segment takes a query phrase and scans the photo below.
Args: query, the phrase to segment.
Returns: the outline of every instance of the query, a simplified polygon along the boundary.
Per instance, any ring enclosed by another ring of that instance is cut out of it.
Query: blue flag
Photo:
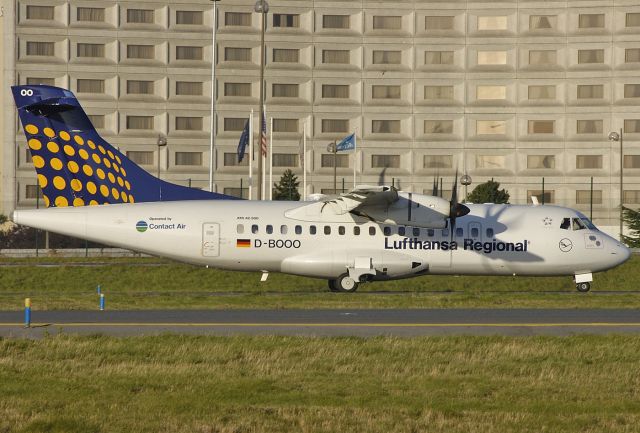
[[[354,150],[356,145],[356,138],[355,133],[353,133],[345,138],[336,145],[336,150],[337,152],[341,151]]]
[[[241,135],[239,143],[237,148],[238,162],[239,164],[243,160],[245,153],[246,146],[249,144],[249,119],[247,121]]]

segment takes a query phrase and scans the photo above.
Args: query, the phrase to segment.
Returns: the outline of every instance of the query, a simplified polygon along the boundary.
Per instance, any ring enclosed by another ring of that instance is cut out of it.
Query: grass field
[[[326,281],[278,274],[271,275],[266,283],[259,283],[260,274],[221,271],[150,258],[124,259],[2,259],[0,269],[0,310],[21,310],[25,296],[32,298],[33,309],[91,309],[97,306],[96,286],[100,285],[106,296],[108,309],[190,308],[396,308],[489,307],[640,308],[640,257],[636,256],[619,268],[595,276],[592,293],[582,295],[576,291],[570,277],[552,278],[426,276],[414,279],[362,285],[357,294],[336,294],[327,292]],[[81,264],[91,264],[94,266],[77,266]]]
[[[178,432],[201,433],[224,432],[491,432],[501,433],[550,432],[638,432],[640,428],[640,376],[638,372],[640,337],[605,336],[505,338],[499,337],[391,338],[201,337],[172,336],[128,338],[55,336],[39,340],[0,340],[0,432],[72,433],[103,432]]]

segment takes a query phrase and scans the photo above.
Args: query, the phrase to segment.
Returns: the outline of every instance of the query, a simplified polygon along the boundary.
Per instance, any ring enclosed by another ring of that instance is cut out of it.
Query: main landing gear
[[[576,288],[579,292],[584,293],[589,292],[590,288],[590,283],[588,282],[581,282],[583,283],[578,283],[576,284]]]
[[[334,280],[328,280],[328,284],[330,291],[335,292],[352,293],[356,291],[359,285],[360,284],[350,277],[348,273],[344,273]]]

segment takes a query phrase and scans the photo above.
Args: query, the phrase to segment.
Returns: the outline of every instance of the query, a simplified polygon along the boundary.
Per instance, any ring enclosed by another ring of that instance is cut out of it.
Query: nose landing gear
[[[589,292],[590,290],[590,283],[588,282],[581,282],[583,283],[578,283],[576,284],[576,288],[579,292],[584,293]]]
[[[585,274],[575,274],[575,280],[576,288],[579,292],[584,293],[589,292],[593,278],[591,273],[587,273]]]

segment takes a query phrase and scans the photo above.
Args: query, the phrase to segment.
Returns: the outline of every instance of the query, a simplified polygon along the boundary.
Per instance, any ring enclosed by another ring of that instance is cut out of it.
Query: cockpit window
[[[581,220],[585,225],[588,229],[593,230],[597,230],[596,226],[591,222],[588,218],[582,217]]]
[[[569,218],[564,218],[560,226],[560,229],[569,230],[571,223],[571,219]]]
[[[582,230],[587,228],[586,226],[580,218],[573,218],[573,230]]]

